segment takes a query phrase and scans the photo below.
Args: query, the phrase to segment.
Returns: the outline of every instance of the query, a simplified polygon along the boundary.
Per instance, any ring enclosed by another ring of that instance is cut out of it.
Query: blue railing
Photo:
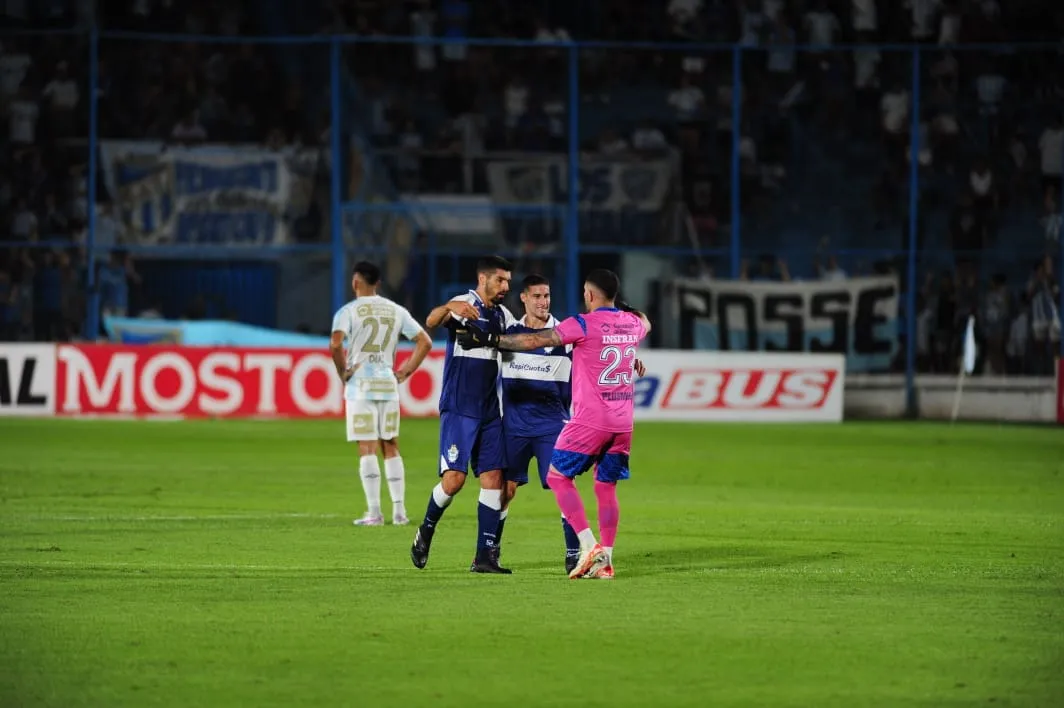
[[[360,47],[443,47],[455,45],[492,52],[517,51],[532,53],[550,50],[565,55],[560,76],[564,84],[566,186],[563,201],[513,205],[494,202],[485,207],[492,215],[508,213],[513,218],[555,220],[561,225],[558,249],[533,258],[550,262],[563,283],[558,310],[574,313],[580,305],[582,257],[608,256],[620,252],[643,252],[674,260],[691,259],[714,264],[717,275],[739,276],[744,259],[769,250],[787,254],[796,239],[803,243],[792,251],[803,258],[817,250],[814,231],[834,217],[833,234],[846,236],[846,244],[830,244],[826,250],[838,258],[852,260],[890,256],[900,261],[903,276],[906,361],[910,396],[916,364],[916,320],[920,275],[951,261],[955,250],[920,242],[926,219],[938,215],[924,191],[934,187],[935,176],[922,169],[921,140],[908,141],[904,206],[892,205],[904,220],[900,230],[881,234],[847,234],[852,225],[835,217],[817,216],[793,228],[787,221],[787,191],[769,206],[770,218],[745,204],[747,176],[743,147],[747,124],[759,115],[748,98],[759,91],[760,66],[773,47],[686,43],[554,42],[473,38],[324,36],[255,37],[183,36],[93,30],[88,32],[89,159],[88,186],[90,205],[96,201],[99,146],[101,142],[97,96],[101,42],[152,42],[243,43],[328,48],[331,135],[330,228],[328,242],[277,246],[275,253],[327,253],[330,260],[330,304],[335,310],[348,296],[348,259],[353,252],[386,256],[392,247],[388,239],[371,245],[363,233],[344,233],[344,215],[393,214],[409,220],[425,217],[425,208],[402,199],[369,201],[358,191],[350,202],[344,188],[352,107],[344,105],[343,78],[346,51]],[[719,84],[728,76],[733,88],[730,106],[698,113],[697,121],[705,128],[714,118],[727,129],[731,144],[707,148],[707,163],[720,151],[728,156],[726,169],[716,169],[726,187],[727,205],[717,209],[718,233],[725,237],[714,243],[643,243],[633,246],[620,228],[613,243],[588,234],[589,207],[581,202],[580,170],[584,135],[592,130],[584,112],[621,120],[628,118],[585,106],[585,99],[600,88],[581,86],[585,62],[596,53],[619,57],[638,55],[649,63],[659,57],[699,57],[724,66],[717,74]],[[928,57],[941,49],[909,45],[838,45],[830,46],[786,45],[802,61],[876,49],[895,63],[911,98],[908,132],[917,137],[927,130]],[[437,233],[428,227],[428,258],[431,263],[422,286],[435,298],[442,286],[469,279],[459,265],[479,250],[439,245]],[[974,52],[997,58],[1042,53],[1059,57],[1059,44],[966,45],[949,47],[959,58]],[[89,209],[87,254],[89,287],[88,332],[98,332],[99,295],[95,287],[96,229],[94,209]],[[1008,246],[990,248],[986,253],[997,262],[1032,258],[1045,249]],[[188,252],[196,257],[239,255],[240,249],[212,246]],[[808,146],[791,144],[791,160],[810,173],[816,165],[801,165]],[[521,258],[530,258],[522,247],[504,239],[499,249]],[[816,192],[810,185],[791,185],[785,189],[797,195]],[[868,206],[850,194],[845,207],[868,211]],[[860,177],[865,178],[880,167],[870,158]],[[1064,239],[1059,239],[1055,256],[1064,264]],[[829,156],[838,145],[823,144],[817,151]],[[791,131],[805,141],[817,140],[803,131]],[[185,246],[168,246],[164,253],[180,253]],[[976,120],[988,125],[997,119],[981,115]],[[811,119],[790,117],[793,122],[811,123]],[[356,230],[367,220],[355,219]],[[1064,293],[1058,306],[1064,313]],[[1064,205],[1064,190],[1057,201]]]

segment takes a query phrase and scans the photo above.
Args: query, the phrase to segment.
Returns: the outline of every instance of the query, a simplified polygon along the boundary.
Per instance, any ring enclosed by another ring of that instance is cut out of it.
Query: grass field
[[[502,557],[514,576],[470,576],[476,496],[466,490],[441,523],[428,569],[416,571],[407,557],[414,528],[353,528],[350,520],[364,509],[354,459],[337,423],[249,422],[163,423],[5,420],[0,425],[0,706],[864,706],[1064,706],[1064,433],[1060,429],[891,423],[814,427],[639,425],[632,480],[621,489],[622,516],[614,582],[565,580],[558,517],[551,495],[529,487],[513,506]],[[436,423],[408,420],[403,428],[410,514],[420,519],[434,475]]]

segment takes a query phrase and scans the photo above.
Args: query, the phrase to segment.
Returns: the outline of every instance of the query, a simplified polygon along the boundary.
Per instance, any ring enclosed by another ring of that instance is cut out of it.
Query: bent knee
[[[492,470],[481,472],[479,476],[480,485],[481,489],[500,490],[504,488],[504,483],[503,474],[501,470]]]
[[[503,508],[506,508],[509,504],[516,496],[519,484],[514,481],[506,481],[506,482],[503,488],[502,502]]]
[[[441,485],[444,492],[450,496],[456,495],[463,487],[466,480],[466,474],[455,470],[448,470],[444,472],[441,481]]]

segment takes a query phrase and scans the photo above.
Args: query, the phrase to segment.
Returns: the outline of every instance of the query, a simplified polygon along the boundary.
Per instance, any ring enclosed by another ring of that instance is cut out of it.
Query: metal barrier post
[[[910,144],[909,223],[907,266],[907,280],[905,310],[906,314],[906,416],[916,418],[918,405],[915,386],[916,352],[916,330],[917,246],[919,195],[920,109],[920,60],[921,56],[919,47],[913,47],[912,56]]]
[[[90,29],[89,46],[89,102],[87,200],[86,275],[87,307],[84,336],[87,340],[92,341],[98,339],[100,328],[100,297],[96,272],[96,220],[98,153],[98,93],[99,87],[98,64],[98,52],[99,33],[95,21]]]
[[[568,48],[569,94],[568,102],[569,110],[568,143],[568,202],[566,226],[566,314],[574,314],[579,312],[582,299],[581,289],[582,275],[579,271],[579,190],[580,186],[579,173],[579,107],[580,103],[579,82],[579,58],[578,45],[571,43]]]
[[[330,181],[331,232],[331,289],[332,311],[337,311],[347,299],[346,286],[346,265],[341,203],[341,187],[344,173],[342,155],[341,72],[341,47],[340,40],[334,37],[330,44],[330,130],[332,162]]]
[[[736,279],[740,278],[741,266],[741,160],[740,154],[743,89],[742,88],[742,45],[734,45],[733,50],[732,144],[732,150],[730,170],[731,192],[731,202],[730,206],[731,220],[730,261],[731,278]]]
[[[1058,212],[1060,220],[1057,225],[1057,238],[1060,249],[1060,258],[1059,265],[1060,271],[1064,271],[1064,180],[1062,180],[1061,188],[1061,192],[1058,203]],[[1060,318],[1062,327],[1064,327],[1064,284],[1061,283],[1061,277],[1064,273],[1057,271],[1056,276],[1058,283],[1059,296],[1058,309],[1058,318]],[[1062,336],[1059,345],[1059,356],[1064,360],[1064,336]],[[1061,156],[1062,164],[1064,164],[1064,145],[1062,145],[1062,152]]]

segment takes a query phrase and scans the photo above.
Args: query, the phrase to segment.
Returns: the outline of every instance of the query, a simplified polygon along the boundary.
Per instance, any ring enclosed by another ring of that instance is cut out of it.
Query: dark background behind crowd
[[[914,220],[919,257],[917,351],[921,371],[954,371],[966,317],[977,314],[985,373],[1048,374],[1060,339],[1059,287],[1064,109],[1064,6],[1056,2],[976,0],[599,0],[415,0],[263,0],[117,0],[92,2],[10,0],[0,5],[0,114],[0,223],[7,244],[0,249],[0,340],[61,340],[84,336],[86,215],[96,208],[100,306],[108,313],[179,317],[232,316],[232,309],[191,296],[180,308],[161,304],[149,273],[163,267],[135,248],[104,187],[95,206],[87,203],[88,45],[87,34],[32,34],[29,30],[87,27],[94,18],[105,29],[197,35],[346,34],[450,38],[449,45],[360,44],[345,49],[344,62],[358,91],[344,98],[349,117],[399,193],[484,194],[486,157],[505,154],[564,153],[568,144],[568,59],[560,48],[481,47],[459,41],[464,37],[742,44],[738,88],[732,50],[589,49],[580,51],[580,151],[585,158],[668,161],[677,177],[669,200],[675,216],[629,214],[581,227],[581,242],[605,246],[682,246],[699,248],[701,258],[684,257],[678,270],[689,277],[728,277],[726,253],[732,226],[732,149],[738,148],[744,279],[828,279],[890,271],[902,273]],[[329,145],[329,54],[323,46],[204,42],[191,38],[177,43],[118,38],[99,42],[99,135],[103,139],[255,143],[275,149]],[[561,232],[547,230],[508,240],[506,245],[526,251],[556,246]],[[920,95],[912,96],[912,53],[873,46],[921,44]],[[909,180],[914,140],[920,181],[917,219],[909,219]],[[424,256],[414,248],[403,292],[411,292],[424,276]],[[735,146],[732,105],[740,94],[743,116]],[[999,42],[1045,44],[1015,49],[970,48]],[[46,248],[18,245],[43,241],[63,244]]]

